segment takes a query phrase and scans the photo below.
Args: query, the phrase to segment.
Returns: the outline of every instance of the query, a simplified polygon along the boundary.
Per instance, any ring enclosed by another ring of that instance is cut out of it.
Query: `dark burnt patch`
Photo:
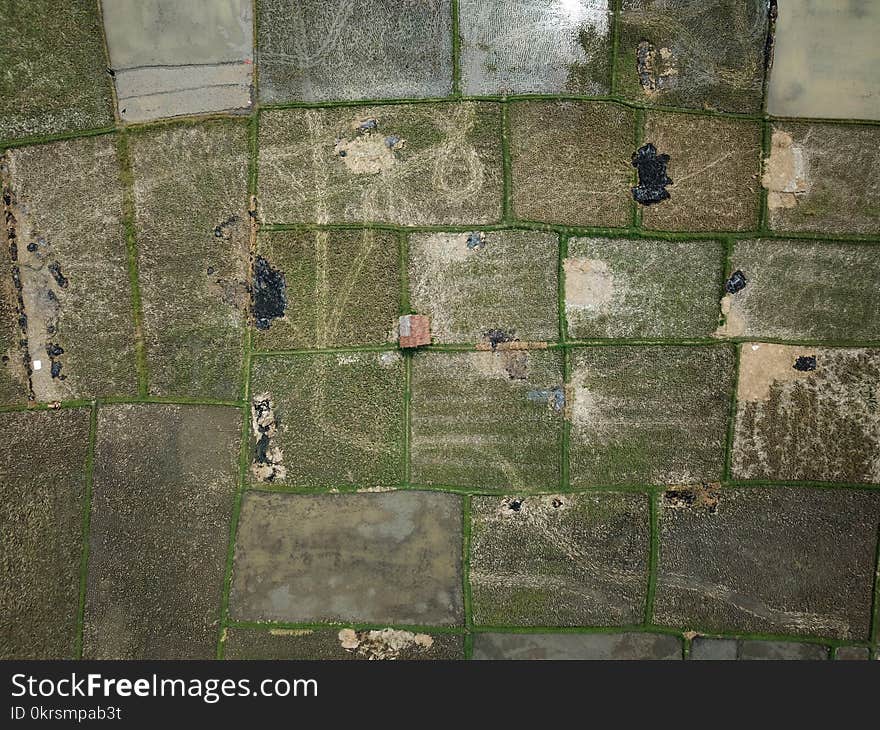
[[[53,379],[65,380],[67,376],[62,374],[63,365],[59,358],[64,354],[64,350],[59,344],[51,343],[46,346],[46,351],[51,363],[50,374]]]
[[[28,400],[35,401],[35,393],[33,385],[33,369],[29,349],[28,326],[28,318],[25,310],[20,265],[18,256],[17,235],[18,222],[16,216],[16,199],[11,183],[7,158],[5,154],[0,156],[0,180],[2,180],[2,195],[4,219],[5,224],[3,230],[4,238],[8,244],[11,263],[11,276],[15,290],[17,313],[17,321],[19,329],[19,344],[21,361],[27,378]]]
[[[817,361],[816,356],[813,355],[809,356],[798,356],[792,368],[801,372],[808,372],[815,371],[817,367]]]
[[[69,285],[69,280],[62,272],[60,263],[56,261],[49,263],[48,268],[59,287],[63,289]]]
[[[252,309],[256,328],[264,330],[269,329],[273,319],[283,317],[287,306],[286,293],[286,284],[283,272],[276,269],[263,257],[257,256],[254,262],[254,274],[252,290]]]
[[[229,230],[234,224],[238,222],[239,218],[237,215],[232,215],[216,226],[213,230],[214,237],[219,238],[227,238],[229,234]]]
[[[711,514],[716,514],[718,510],[720,484],[704,484],[681,486],[677,486],[666,490],[663,495],[664,504],[667,508],[676,509],[701,509]]]
[[[726,281],[724,287],[727,293],[734,294],[742,290],[746,286],[747,282],[744,273],[740,270],[735,270]]]
[[[667,174],[667,164],[670,158],[668,154],[658,154],[655,146],[651,143],[647,143],[636,151],[632,157],[632,166],[637,169],[639,184],[632,189],[633,198],[639,203],[646,206],[658,203],[671,197],[665,186],[672,184],[672,180]]]
[[[498,329],[490,329],[484,333],[484,337],[490,345],[492,350],[495,351],[499,344],[510,342],[518,341],[514,331],[508,332]]]
[[[775,27],[778,14],[778,7],[777,0],[769,0],[768,7],[768,24],[763,53],[764,72],[766,77],[772,65],[774,53],[775,39]]]

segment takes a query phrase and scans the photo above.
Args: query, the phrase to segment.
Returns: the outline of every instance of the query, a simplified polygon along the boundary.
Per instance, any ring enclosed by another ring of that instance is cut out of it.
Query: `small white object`
[[[752,350],[754,351],[759,349],[760,347],[760,345],[754,344],[752,346]]]
[[[42,366],[42,364],[40,360],[34,360],[33,363],[33,371],[37,371],[41,370]]]

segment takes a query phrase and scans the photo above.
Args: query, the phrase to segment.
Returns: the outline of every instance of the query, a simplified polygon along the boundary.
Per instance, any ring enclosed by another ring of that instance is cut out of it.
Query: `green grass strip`
[[[452,42],[452,68],[453,72],[452,95],[456,98],[460,98],[462,94],[461,69],[461,46],[460,23],[460,9],[458,0],[452,0],[451,4]]]
[[[520,219],[513,219],[509,221],[478,225],[481,231],[519,230],[551,232],[569,236],[585,236],[615,238],[630,237],[653,240],[682,241],[702,241],[732,238],[738,240],[765,239],[816,241],[840,244],[875,245],[880,244],[880,235],[809,232],[786,232],[751,230],[733,231],[716,230],[694,231],[669,231],[654,229],[624,227],[573,226]],[[430,225],[408,226],[372,221],[357,223],[267,223],[261,224],[260,232],[307,231],[366,230],[404,231],[410,233],[471,232],[475,225]]]
[[[512,167],[510,147],[510,104],[504,103],[501,108],[501,130],[502,152],[503,182],[503,198],[502,221],[507,223],[513,219],[512,200]]]
[[[734,369],[732,387],[728,412],[725,446],[725,454],[723,472],[723,480],[728,481],[731,477],[731,468],[733,453],[736,420],[737,414],[737,396],[740,373],[740,369],[742,345],[739,345],[735,351]]]
[[[620,18],[621,0],[612,0],[612,11],[610,15],[611,27],[610,56],[610,72],[609,85],[610,93],[612,97],[617,93],[617,64],[620,28],[619,30]]]
[[[464,622],[466,634],[465,639],[465,659],[472,659],[472,634],[474,625],[473,616],[472,588],[470,578],[470,562],[472,539],[472,496],[464,496],[462,500],[462,579]]]
[[[880,648],[880,527],[878,527],[877,545],[875,563],[875,581],[872,606],[872,618],[870,630],[870,640],[875,646],[875,650]]]
[[[662,488],[648,493],[649,521],[650,526],[649,539],[648,572],[648,582],[646,594],[644,623],[647,627],[653,624],[654,603],[656,590],[658,568],[659,564],[660,538],[659,532],[660,526],[660,511],[659,500],[662,493]]]
[[[83,638],[89,555],[90,551],[90,529],[92,498],[94,478],[95,453],[97,429],[97,404],[93,403],[91,410],[88,448],[86,460],[84,467],[84,496],[82,510],[82,533],[81,558],[79,576],[79,589],[75,639],[74,644],[74,657],[81,660],[83,654]]]
[[[127,261],[133,322],[134,326],[136,363],[139,395],[146,398],[148,392],[148,367],[143,325],[143,309],[139,283],[138,255],[135,218],[134,177],[128,134],[124,131],[117,136],[117,150],[123,194],[123,225],[126,239]]]

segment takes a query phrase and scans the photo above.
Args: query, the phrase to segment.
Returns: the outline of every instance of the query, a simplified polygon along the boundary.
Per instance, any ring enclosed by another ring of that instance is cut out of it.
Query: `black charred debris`
[[[657,154],[657,148],[651,143],[647,143],[636,151],[632,157],[632,166],[637,168],[639,185],[632,189],[633,198],[637,202],[646,206],[657,203],[669,198],[671,196],[664,186],[672,184],[672,180],[667,174],[667,164],[670,158],[667,154]]]
[[[803,372],[808,372],[815,371],[817,366],[817,360],[815,356],[798,356],[793,366],[793,369]]]
[[[734,294],[742,290],[746,286],[747,282],[744,273],[740,270],[735,270],[726,281],[724,287],[727,293]]]
[[[273,268],[269,262],[261,256],[257,256],[254,262],[254,274],[252,290],[252,308],[255,324],[258,329],[268,330],[273,319],[283,317],[287,306],[285,278],[283,272]]]

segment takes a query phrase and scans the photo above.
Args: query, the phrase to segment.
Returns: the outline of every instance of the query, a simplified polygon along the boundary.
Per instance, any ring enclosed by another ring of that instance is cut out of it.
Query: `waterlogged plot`
[[[611,484],[686,484],[720,480],[723,468],[729,404],[733,388],[734,351],[728,347],[604,346],[575,349],[572,355],[570,465],[572,486],[581,487]]]
[[[569,337],[576,339],[605,338],[692,338],[709,336],[716,327],[718,315],[718,292],[722,274],[723,245],[712,241],[681,241],[587,238],[570,238],[567,245],[567,256],[563,262],[565,289],[565,311]]]
[[[558,238],[555,234],[525,231],[475,231],[462,233],[428,233],[411,235],[409,245],[409,272],[410,304],[413,311],[430,317],[432,334],[438,343],[466,343],[487,342],[492,336],[525,341],[549,341],[558,339],[557,269],[558,265]]]
[[[407,625],[462,624],[461,529],[461,498],[450,494],[419,492],[392,492],[365,494],[273,494],[251,491],[244,496],[237,535],[230,602],[231,617],[246,620],[297,622],[329,621],[386,622]],[[349,645],[369,639],[355,635],[344,637]]]
[[[214,658],[230,524],[237,485],[241,414],[237,408],[144,404],[105,406],[99,410],[90,532],[89,574],[85,609],[84,656],[94,659],[207,659]]]
[[[131,134],[129,140],[134,178],[135,224],[150,394],[165,396],[181,396],[233,400],[239,396],[242,348],[248,301],[248,252],[250,227],[247,200],[247,126],[242,122],[226,120],[155,128]]]
[[[267,627],[263,629],[228,629],[223,658],[237,660],[433,660],[452,660],[464,658],[464,638],[461,634],[427,633],[389,628],[379,629],[291,629]]]
[[[470,574],[474,620],[479,625],[565,626],[580,625],[628,625],[642,622],[648,579],[649,528],[648,499],[644,494],[602,494],[586,495],[549,495],[501,498],[487,497],[473,498]]]
[[[637,632],[619,633],[547,633],[543,634],[505,633],[480,633],[474,635],[473,648],[473,659],[480,660],[682,660],[682,642],[678,636]]]
[[[689,114],[648,112],[642,141],[652,143],[660,153],[670,155],[667,171],[672,180],[667,189],[670,198],[642,208],[643,221],[646,228],[677,231],[750,230],[757,228],[759,216],[760,164],[762,132],[760,122]]]
[[[659,568],[653,621],[666,625],[715,631],[809,635],[855,640],[868,639],[880,511],[880,494],[858,490],[775,487],[771,488],[721,488],[714,506],[700,501],[684,502],[668,494],[662,501]]]
[[[422,0],[402,3],[395,0],[342,0],[332,3],[321,0],[258,0],[259,34],[260,96],[263,102],[365,99],[443,97],[452,92],[452,10],[450,0]]]
[[[817,3],[810,0],[785,0],[775,26],[773,66],[768,89],[768,110],[772,115],[837,118],[880,119],[880,81],[876,72],[876,31],[880,24],[880,5],[873,2],[858,2]]]
[[[175,2],[171,0],[110,0],[102,3],[107,49],[114,80],[120,118],[131,123],[166,117],[245,108],[250,107],[253,66],[252,0],[201,0],[197,2]]]
[[[825,660],[829,658],[829,651],[827,646],[789,641],[745,640],[697,637],[692,642],[689,660],[805,660],[810,661]]]
[[[769,4],[766,0],[710,0],[696,3],[689,0],[622,0],[620,13],[616,76],[618,93],[638,103],[748,113],[760,113],[765,70]]]
[[[0,4],[0,27],[3,38],[4,71],[0,78],[0,140],[76,131],[113,125],[111,82],[106,72],[100,19],[97,2],[58,2],[54,0],[28,0],[24,2],[6,0]]]
[[[561,3],[538,0],[462,0],[459,4],[459,29],[461,40],[462,90],[467,95],[526,93],[571,93],[589,95],[602,95],[608,93],[610,86],[611,17],[608,0],[567,0]]]
[[[259,168],[261,219],[268,223],[300,222],[317,223],[378,222],[409,225],[476,224],[498,222],[502,213],[501,113],[497,103],[448,103],[269,111],[261,114]]]
[[[383,344],[394,340],[400,305],[400,240],[395,232],[373,229],[357,230],[279,232],[263,234],[258,239],[257,256],[282,277],[268,296],[279,298],[282,304],[277,317],[265,322],[258,321],[253,338],[253,347],[263,350],[340,347]]]
[[[764,160],[763,185],[767,190],[768,224],[773,230],[786,231],[876,235],[880,227],[880,125],[840,125],[809,123],[777,122],[771,125],[771,140],[770,155]]]
[[[404,434],[404,360],[397,351],[256,358],[252,365],[252,456],[251,477],[254,482],[275,482],[298,486],[325,487],[349,484],[380,487],[394,486],[403,478],[402,449]]]
[[[82,541],[82,519],[86,486],[85,472],[89,438],[90,411],[86,409],[65,409],[60,411],[0,413],[0,430],[4,435],[4,447],[0,455],[0,476],[3,482],[4,512],[0,528],[0,609],[3,619],[0,635],[0,659],[74,659]]]
[[[510,144],[513,212],[517,219],[530,220],[574,226],[627,226],[631,218],[631,184],[633,173],[631,158],[635,129],[634,112],[630,109],[610,103],[588,102],[528,101],[511,103],[510,108]]]
[[[515,349],[516,343],[499,343],[496,349],[474,352],[416,352],[412,362],[411,437],[411,478],[414,483],[429,485],[452,485],[482,488],[506,488],[519,490],[552,489],[559,485],[561,462],[560,445],[565,398],[561,353],[556,351]]]
[[[747,282],[740,290],[726,293],[721,302],[726,322],[717,332],[718,336],[759,338],[823,340],[880,340],[880,298],[876,294],[877,283],[880,279],[880,260],[874,245],[772,239],[736,241],[729,263],[729,276],[739,271]]]
[[[880,483],[880,408],[877,384],[880,379],[880,350],[864,348],[835,348],[744,343],[741,347],[735,434],[732,456],[732,474],[737,479],[805,480]]]
[[[133,315],[122,214],[122,189],[114,136],[106,135],[9,150],[0,159],[0,180],[3,190],[4,227],[1,235],[9,278],[3,282],[4,352],[0,391],[8,400],[21,400],[23,395],[42,402],[101,396],[130,396],[138,392]]]

